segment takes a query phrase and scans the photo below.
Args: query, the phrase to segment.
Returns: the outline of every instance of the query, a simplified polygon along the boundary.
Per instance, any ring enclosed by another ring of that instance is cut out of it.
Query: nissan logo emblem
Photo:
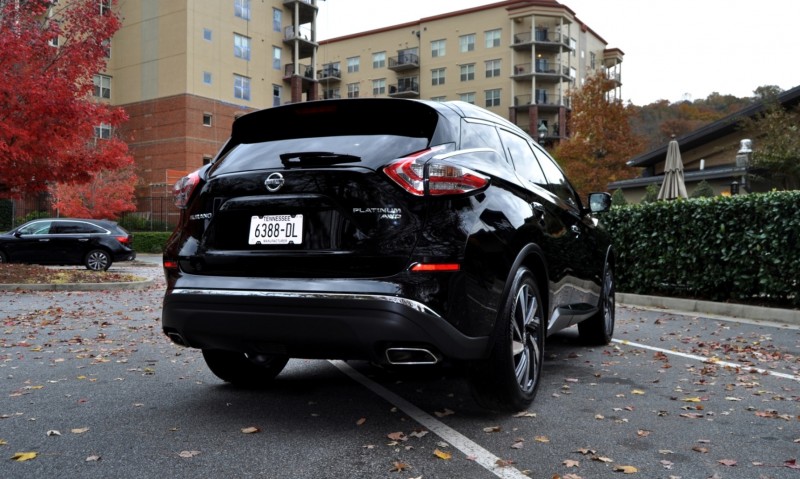
[[[268,191],[272,192],[276,192],[283,186],[285,181],[282,174],[276,172],[271,174],[267,178],[264,183]]]

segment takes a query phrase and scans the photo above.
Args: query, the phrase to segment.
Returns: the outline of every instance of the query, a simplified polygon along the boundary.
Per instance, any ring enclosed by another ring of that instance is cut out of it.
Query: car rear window
[[[352,155],[356,158],[343,158],[334,164],[353,163],[372,168],[378,168],[393,159],[424,149],[429,146],[439,123],[439,115],[434,109],[423,103],[390,99],[351,99],[338,101],[301,103],[255,112],[240,118],[234,124],[231,139],[221,157],[210,170],[211,176],[258,169],[287,167],[279,155],[309,152],[322,152],[340,156]]]

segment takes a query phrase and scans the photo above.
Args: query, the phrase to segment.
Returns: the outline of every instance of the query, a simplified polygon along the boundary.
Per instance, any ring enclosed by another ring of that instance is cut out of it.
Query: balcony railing
[[[388,69],[395,71],[400,71],[419,68],[419,55],[415,53],[402,53],[397,56],[389,58]]]
[[[389,96],[401,98],[411,98],[419,96],[419,83],[417,77],[412,77],[410,78],[406,78],[398,79],[398,83],[395,85],[391,85],[389,91]]]
[[[541,49],[546,50],[555,50],[562,49],[573,50],[574,48],[569,36],[546,28],[536,28],[534,32],[522,32],[515,34],[513,38],[512,47],[528,47],[534,44],[537,46],[537,50]]]
[[[293,10],[294,4],[299,3],[298,13],[299,11],[299,24],[306,24],[312,22],[318,9],[314,1],[310,0],[284,0],[283,4],[284,6]]]
[[[305,79],[313,80],[313,68],[309,65],[302,64],[298,64],[298,68],[295,70],[295,64],[291,63],[284,66],[284,79],[287,80],[297,74]]]
[[[514,106],[518,108],[522,107],[523,108],[532,105],[542,107],[559,107],[563,106],[569,108],[570,106],[569,98],[560,99],[558,93],[547,91],[545,92],[539,92],[535,95],[530,94],[518,95],[514,96]]]
[[[537,62],[535,63],[514,64],[512,76],[514,79],[521,80],[528,79],[535,75],[537,79],[544,81],[556,82],[565,81],[571,81],[569,67],[562,65],[545,62]]]
[[[317,71],[317,78],[320,80],[341,80],[341,72],[339,66],[327,65],[323,65],[322,69]]]

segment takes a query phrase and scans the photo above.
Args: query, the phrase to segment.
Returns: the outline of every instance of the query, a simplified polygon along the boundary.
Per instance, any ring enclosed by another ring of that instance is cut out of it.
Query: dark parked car
[[[0,234],[0,262],[54,265],[84,265],[88,270],[105,271],[116,261],[130,261],[136,258],[136,254],[132,247],[133,236],[114,222],[106,220],[59,218],[49,218],[30,221],[9,232]]]
[[[360,358],[387,365],[425,365],[447,360],[467,365],[476,402],[490,409],[521,410],[531,402],[539,385],[546,335],[577,324],[582,338],[593,344],[608,344],[614,329],[614,254],[608,237],[591,213],[606,211],[611,203],[608,193],[591,194],[586,207],[552,158],[517,126],[483,109],[463,102],[443,103],[394,99],[349,99],[292,104],[252,113],[235,120],[231,137],[211,163],[181,180],[175,186],[176,203],[182,210],[180,223],[166,246],[163,260],[167,281],[162,320],[164,331],[175,343],[201,349],[208,367],[222,380],[241,385],[266,384],[281,372],[289,358]]]

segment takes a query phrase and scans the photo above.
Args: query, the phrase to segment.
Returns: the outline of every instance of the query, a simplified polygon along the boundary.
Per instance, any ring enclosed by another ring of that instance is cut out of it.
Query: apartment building
[[[130,118],[119,133],[125,138],[136,161],[141,183],[136,194],[140,197],[169,196],[173,184],[178,178],[209,161],[229,135],[232,120],[240,114],[285,103],[316,99],[317,89],[313,79],[316,51],[316,0],[120,0],[117,5],[124,24],[112,39],[107,70],[95,76],[95,97],[125,108]],[[100,8],[110,3],[100,0]]]
[[[621,98],[622,50],[608,48],[606,41],[583,23],[569,7],[554,0],[511,0],[443,14],[406,23],[321,41],[318,56],[321,68],[316,72],[321,98],[389,97],[430,99],[439,101],[460,100],[484,107],[509,119],[543,143],[551,144],[567,136],[566,124],[570,109],[569,94],[571,89],[580,87],[587,76],[600,71],[615,81],[615,89],[609,92],[610,97]]]

